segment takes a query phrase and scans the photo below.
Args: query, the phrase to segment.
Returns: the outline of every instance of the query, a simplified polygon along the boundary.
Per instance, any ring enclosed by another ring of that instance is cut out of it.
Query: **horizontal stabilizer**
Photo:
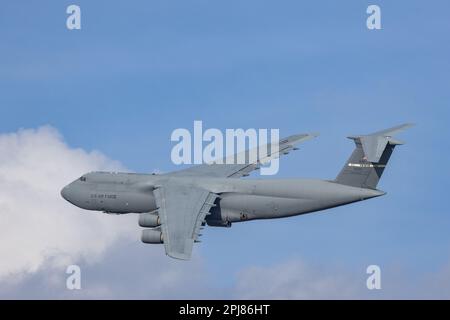
[[[353,136],[347,137],[354,140],[359,140],[361,143],[365,158],[368,162],[378,163],[388,143],[394,145],[402,144],[404,143],[393,138],[392,136],[414,125],[412,124],[404,124],[392,128],[380,131],[371,134],[365,135]]]

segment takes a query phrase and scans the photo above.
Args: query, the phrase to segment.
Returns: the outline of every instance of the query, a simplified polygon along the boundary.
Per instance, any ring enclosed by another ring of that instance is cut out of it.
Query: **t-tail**
[[[334,181],[340,184],[363,188],[376,189],[378,183],[393,151],[396,146],[404,143],[392,137],[392,136],[414,125],[412,124],[404,124],[391,128],[366,135],[352,136],[347,138],[354,140],[356,147],[344,167]]]

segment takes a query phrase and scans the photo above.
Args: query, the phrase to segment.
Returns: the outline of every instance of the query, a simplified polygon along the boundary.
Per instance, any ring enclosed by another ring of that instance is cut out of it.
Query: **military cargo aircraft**
[[[74,205],[84,209],[120,214],[139,213],[139,225],[144,228],[141,238],[142,242],[150,244],[163,244],[167,255],[173,258],[185,260],[190,259],[194,243],[198,241],[201,231],[205,225],[219,227],[230,227],[232,223],[260,219],[269,219],[293,216],[331,208],[384,195],[386,193],[376,188],[382,174],[395,147],[403,143],[392,136],[412,125],[404,124],[392,128],[365,135],[358,135],[347,137],[354,141],[356,146],[350,157],[334,180],[304,179],[239,179],[260,168],[261,164],[279,157],[297,149],[298,144],[315,137],[315,134],[298,134],[280,140],[276,147],[269,145],[267,149],[276,151],[254,161],[241,164],[203,164],[164,174],[143,174],[96,172],[88,173],[64,187],[61,192],[62,197]]]

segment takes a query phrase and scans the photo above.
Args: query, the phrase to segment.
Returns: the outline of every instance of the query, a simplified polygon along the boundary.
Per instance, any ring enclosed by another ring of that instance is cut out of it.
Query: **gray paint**
[[[332,181],[313,179],[272,179],[268,180],[236,179],[258,168],[258,163],[250,163],[239,165],[202,165],[171,173],[159,175],[97,172],[88,173],[66,186],[60,193],[66,200],[80,208],[118,214],[137,213],[142,214],[139,225],[151,228],[143,230],[142,241],[146,243],[163,243],[169,256],[180,259],[190,259],[193,243],[197,241],[202,225],[229,227],[233,223],[258,219],[272,219],[293,216],[331,208],[384,195],[383,191],[377,190],[376,186],[395,146],[401,143],[391,137],[392,133],[400,131],[411,125],[404,125],[365,136],[350,137],[356,142],[356,147],[350,158],[336,179]],[[317,136],[305,134],[293,136],[280,140],[280,152],[275,157],[284,155],[297,144]],[[364,139],[386,142],[380,156],[379,143],[363,143]],[[368,162],[368,156],[379,157],[377,162]]]

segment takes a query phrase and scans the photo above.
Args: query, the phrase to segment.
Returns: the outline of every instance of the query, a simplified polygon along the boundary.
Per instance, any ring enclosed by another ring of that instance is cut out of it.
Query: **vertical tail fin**
[[[365,188],[375,189],[382,174],[396,145],[400,145],[404,143],[393,138],[392,135],[402,131],[412,126],[412,124],[405,124],[377,132],[368,135],[350,136],[350,139],[354,140],[356,147],[345,165],[335,180],[335,182],[346,185]]]

